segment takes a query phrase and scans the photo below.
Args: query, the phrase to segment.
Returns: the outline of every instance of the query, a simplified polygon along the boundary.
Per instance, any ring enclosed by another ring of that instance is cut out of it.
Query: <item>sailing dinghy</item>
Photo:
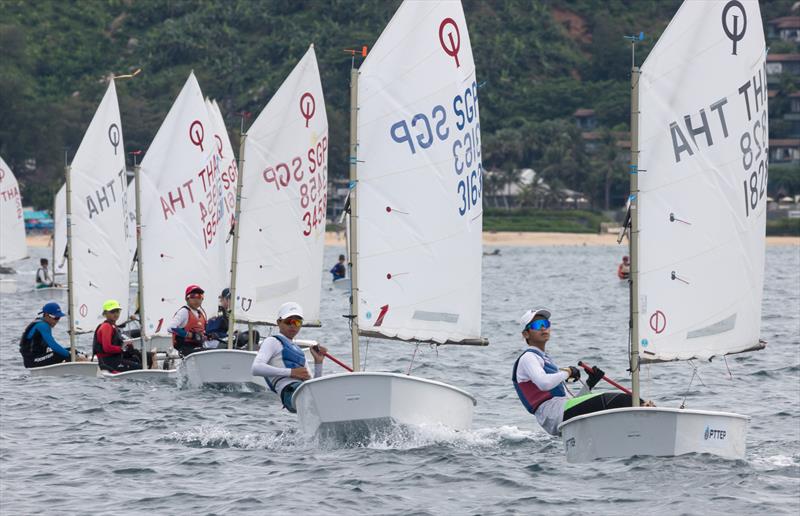
[[[442,382],[390,372],[360,372],[359,335],[406,341],[440,344],[488,344],[481,336],[482,180],[477,85],[468,31],[460,1],[403,2],[359,70],[351,70],[350,239],[353,373],[328,375],[303,382],[293,395],[301,432],[336,436],[371,431],[395,425],[440,425],[458,430],[470,428],[476,399],[467,392]]]
[[[93,332],[102,320],[103,302],[107,299],[128,299],[129,281],[124,201],[127,191],[127,180],[125,174],[125,155],[115,83],[112,79],[75,155],[71,165],[66,167],[66,230],[68,297],[68,312],[71,362],[30,369],[32,376],[76,374],[98,376],[97,362],[76,362],[76,334]]]
[[[639,363],[710,358],[764,348],[765,343],[759,339],[764,271],[768,137],[766,51],[759,5],[757,1],[684,2],[640,69],[633,67],[631,122],[632,137],[630,254],[631,258],[631,364],[634,405],[630,408],[597,412],[570,419],[560,425],[568,462],[582,462],[601,457],[627,457],[635,455],[673,456],[689,453],[707,453],[731,459],[744,459],[748,416],[733,413],[684,409],[639,407]]]
[[[239,385],[264,390],[268,387],[263,377],[253,376],[251,370],[256,351],[233,349],[233,330],[237,322],[247,322],[250,329],[255,324],[275,324],[278,308],[289,299],[304,306],[308,323],[319,325],[327,182],[328,125],[321,82],[314,49],[312,45],[247,131],[242,134],[240,157],[242,165],[235,208],[237,224],[234,229],[231,263],[231,302],[227,348],[189,355],[183,362],[190,385]],[[227,135],[222,118],[218,116],[217,129],[225,142]],[[234,162],[228,169],[236,170]]]

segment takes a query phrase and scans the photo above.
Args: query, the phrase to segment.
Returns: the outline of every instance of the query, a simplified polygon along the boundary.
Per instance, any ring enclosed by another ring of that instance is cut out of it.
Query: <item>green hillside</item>
[[[142,68],[142,74],[133,80],[117,81],[127,150],[146,149],[191,69],[195,71],[205,95],[218,99],[235,147],[238,142],[238,111],[259,112],[310,44],[315,44],[326,97],[331,139],[331,177],[346,175],[349,58],[343,49],[373,44],[400,1],[322,0],[82,0],[0,0],[0,118],[0,153],[20,177],[26,203],[47,208],[63,174],[64,152],[72,156],[103,92],[107,77]],[[649,36],[638,51],[639,64],[678,6],[679,0],[463,0],[481,87],[481,120],[485,169],[536,168],[553,184],[587,192],[594,207],[601,207],[607,195],[618,201],[624,194],[627,182],[624,166],[618,166],[613,141],[609,141],[607,151],[588,156],[571,115],[578,108],[593,108],[604,129],[626,130],[628,122],[628,73],[631,55],[622,35],[643,31]],[[788,14],[792,0],[772,0],[762,7],[765,19]]]

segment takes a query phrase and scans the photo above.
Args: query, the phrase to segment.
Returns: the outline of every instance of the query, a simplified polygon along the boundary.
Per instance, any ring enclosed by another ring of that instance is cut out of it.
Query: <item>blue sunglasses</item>
[[[531,330],[538,331],[544,329],[550,328],[551,324],[548,319],[539,319],[532,322],[525,326],[525,330]]]

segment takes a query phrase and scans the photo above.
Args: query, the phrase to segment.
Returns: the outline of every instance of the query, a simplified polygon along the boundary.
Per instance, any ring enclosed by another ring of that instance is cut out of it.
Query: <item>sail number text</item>
[[[389,134],[393,141],[406,147],[412,155],[428,150],[440,142],[450,145],[453,168],[456,179],[457,208],[459,215],[464,216],[473,209],[481,207],[482,189],[483,184],[481,158],[479,113],[477,83],[474,82],[461,94],[455,96],[448,106],[438,104],[423,112],[417,113],[407,120],[399,120],[390,126]]]

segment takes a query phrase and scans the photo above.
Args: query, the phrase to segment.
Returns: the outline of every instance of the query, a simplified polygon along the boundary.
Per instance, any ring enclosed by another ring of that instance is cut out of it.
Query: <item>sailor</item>
[[[114,372],[121,372],[142,369],[141,358],[141,353],[135,349],[131,342],[125,342],[119,328],[116,324],[121,314],[121,306],[117,300],[109,300],[103,303],[103,315],[105,319],[95,330],[93,340],[93,352],[98,358],[98,364],[101,369]],[[148,357],[148,365],[152,368],[153,357],[151,353]]]
[[[229,320],[231,297],[231,292],[230,288],[224,288],[221,293],[218,299],[218,312],[216,316],[209,319],[206,325],[206,332],[207,340],[205,344],[206,348],[222,348],[226,347],[229,328]],[[249,332],[239,332],[234,330],[234,348],[239,349],[247,348],[249,341]],[[260,332],[253,330],[254,343],[257,344],[260,338]]]
[[[293,394],[303,381],[310,379],[303,350],[293,342],[303,323],[303,311],[299,304],[294,302],[286,302],[279,308],[277,322],[279,333],[266,338],[253,362],[252,371],[253,376],[264,376],[271,390],[279,395],[284,407],[292,413],[296,412],[292,398]],[[310,352],[314,358],[314,378],[321,377],[323,373],[323,361],[328,348],[318,345],[310,348]]]
[[[538,309],[525,312],[520,320],[522,335],[528,347],[518,358],[513,367],[512,381],[520,401],[527,410],[534,415],[543,429],[552,435],[559,435],[558,426],[564,421],[576,416],[602,410],[629,407],[633,406],[631,396],[624,393],[594,393],[590,392],[604,376],[604,372],[595,366],[577,397],[573,397],[567,389],[564,382],[571,380],[576,381],[580,379],[580,370],[573,366],[560,369],[545,351],[545,347],[551,335],[550,310]]]
[[[51,302],[44,305],[40,313],[41,317],[36,319],[27,326],[21,336],[19,348],[26,368],[41,367],[70,361],[70,352],[54,340],[51,329],[57,325],[61,317],[65,316],[57,302]],[[88,361],[86,357],[78,354],[76,361]]]
[[[345,278],[346,274],[345,255],[341,254],[340,253],[338,261],[329,271],[332,275],[332,281],[334,281]]]
[[[619,279],[628,279],[630,276],[630,264],[628,256],[623,256],[622,263],[619,264],[617,272]]]
[[[167,329],[173,335],[173,346],[181,356],[186,356],[194,352],[202,351],[206,338],[205,332],[207,317],[202,307],[204,296],[204,291],[199,285],[191,284],[185,290],[185,305],[178,309]]]
[[[36,275],[36,289],[51,287],[56,286],[56,285],[50,275],[49,260],[43,257],[40,261],[40,266],[37,270]]]

